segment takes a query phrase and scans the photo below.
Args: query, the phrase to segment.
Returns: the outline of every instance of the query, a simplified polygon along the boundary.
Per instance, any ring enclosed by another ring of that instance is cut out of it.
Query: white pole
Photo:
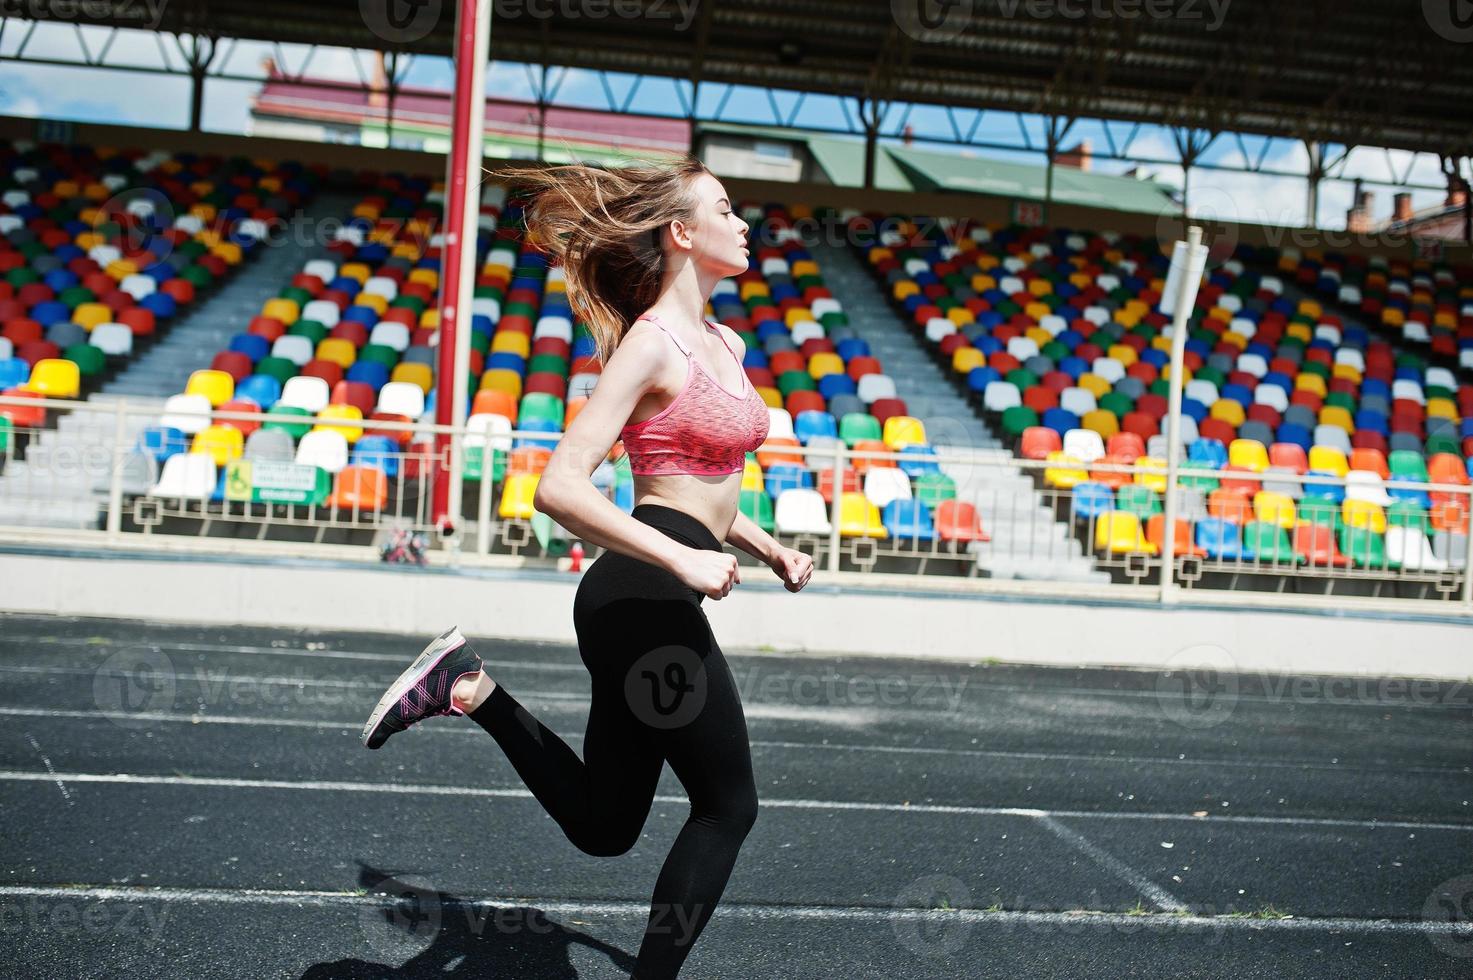
[[[1178,507],[1177,475],[1181,448],[1181,429],[1180,420],[1184,369],[1184,354],[1188,320],[1197,292],[1205,257],[1201,244],[1202,230],[1196,225],[1189,227],[1186,244],[1178,243],[1173,259],[1172,272],[1163,295],[1163,305],[1170,305],[1173,316],[1173,326],[1167,437],[1167,482],[1165,496],[1164,531],[1161,550],[1160,602],[1165,605],[1175,601],[1174,588],[1175,529]]]

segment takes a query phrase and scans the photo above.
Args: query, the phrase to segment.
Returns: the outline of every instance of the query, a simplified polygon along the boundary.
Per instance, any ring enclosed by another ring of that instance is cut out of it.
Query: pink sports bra
[[[670,329],[655,316],[647,314],[637,319],[648,319],[665,332],[688,358],[687,383],[663,411],[641,422],[624,426],[620,433],[634,475],[692,474],[697,475],[727,475],[744,469],[746,453],[762,445],[769,431],[768,407],[742,369],[742,393],[733,394],[722,388]],[[708,328],[716,331],[741,368],[741,361],[718,329],[706,321]]]

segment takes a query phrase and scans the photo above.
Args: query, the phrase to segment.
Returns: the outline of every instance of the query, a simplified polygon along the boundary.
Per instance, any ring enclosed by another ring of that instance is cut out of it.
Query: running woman
[[[392,735],[430,716],[466,714],[496,740],[521,778],[574,845],[590,855],[620,855],[632,848],[645,823],[666,760],[690,797],[690,813],[659,873],[633,976],[637,980],[675,978],[714,910],[759,809],[747,731],[737,688],[700,603],[722,599],[741,581],[737,559],[723,550],[723,540],[763,561],[795,594],[810,581],[812,558],[780,544],[737,508],[746,454],[767,438],[769,410],[743,370],[741,337],[702,316],[715,284],[748,268],[747,227],[720,181],[694,158],[675,165],[601,169],[575,165],[513,171],[536,194],[526,212],[530,237],[562,261],[571,302],[594,336],[604,370],[588,401],[558,442],[536,489],[534,505],[577,537],[608,549],[582,576],[573,605],[574,628],[592,691],[582,759],[484,671],[481,660],[455,627],[436,638],[385,693],[362,731],[365,745],[376,750]],[[636,505],[628,515],[595,487],[589,477],[621,438],[634,475]]]

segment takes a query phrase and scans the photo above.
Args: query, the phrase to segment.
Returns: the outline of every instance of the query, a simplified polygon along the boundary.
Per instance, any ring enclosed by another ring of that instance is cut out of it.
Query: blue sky
[[[186,79],[132,72],[0,62],[0,112],[13,115],[183,128],[188,126],[189,87]],[[1196,169],[1192,172],[1193,201],[1206,216],[1281,224],[1302,224],[1306,220],[1304,179]],[[822,128],[849,127],[838,98],[761,90],[707,84],[701,88],[697,112],[712,115],[725,97],[722,120],[774,125],[773,102],[783,122]],[[339,48],[270,45],[257,42],[222,42],[215,68],[237,75],[258,77],[267,56],[310,77],[357,83],[368,76],[371,55]],[[1220,138],[1202,159],[1230,165],[1262,156],[1265,167],[1302,174],[1308,157],[1303,145],[1288,140]],[[1034,146],[1043,145],[1044,119],[1010,113],[955,111],[955,126],[980,141],[1024,147],[1023,129]],[[249,102],[258,84],[214,79],[205,86],[205,129],[242,134],[250,130]],[[678,86],[689,92],[686,83],[668,79],[613,76],[606,79],[614,100],[634,112],[679,112]],[[1346,174],[1381,179],[1410,170],[1414,183],[1442,184],[1436,160],[1429,156],[1365,149],[1353,153]],[[109,64],[182,66],[184,62],[172,36],[121,31],[109,51]],[[558,104],[608,109],[609,95],[596,73],[552,69]],[[540,68],[494,61],[488,74],[488,95],[531,100]],[[75,60],[81,54],[73,25],[40,24],[27,43],[26,55]],[[1067,137],[1066,144],[1088,138],[1096,154],[1109,151],[1106,125],[1122,153],[1134,126],[1081,119]],[[1322,185],[1318,222],[1324,227],[1342,228],[1352,192],[1350,183],[1329,180]],[[414,86],[448,89],[452,78],[449,58],[416,57],[404,80]],[[1141,126],[1129,148],[1135,155],[1169,160],[1176,155],[1168,130]],[[941,106],[915,106],[907,117],[918,137],[951,135],[952,123]],[[1041,164],[1041,155],[1020,150],[980,148],[968,153]],[[1181,186],[1180,167],[1148,164],[1145,169],[1167,183]],[[14,57],[25,32],[11,29],[0,38],[0,53]],[[80,28],[94,56],[106,35],[100,28]],[[1417,208],[1441,203],[1442,191],[1413,192]],[[1133,164],[1096,159],[1096,171],[1120,173]],[[1392,189],[1376,187],[1378,214],[1389,212]],[[885,122],[896,128],[905,108],[897,105]]]

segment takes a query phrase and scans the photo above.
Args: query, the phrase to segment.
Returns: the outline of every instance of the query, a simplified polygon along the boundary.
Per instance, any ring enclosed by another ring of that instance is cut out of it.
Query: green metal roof
[[[877,148],[874,186],[881,190],[973,193],[1025,200],[1043,200],[1046,196],[1046,167],[992,158],[881,143]],[[1170,202],[1171,188],[1154,180],[1091,173],[1057,165],[1054,170],[1053,200],[1058,203],[1157,214]],[[863,183],[864,147],[863,140],[814,134],[782,128],[735,124],[699,123],[700,130],[782,140],[803,144],[835,185],[860,187]]]

